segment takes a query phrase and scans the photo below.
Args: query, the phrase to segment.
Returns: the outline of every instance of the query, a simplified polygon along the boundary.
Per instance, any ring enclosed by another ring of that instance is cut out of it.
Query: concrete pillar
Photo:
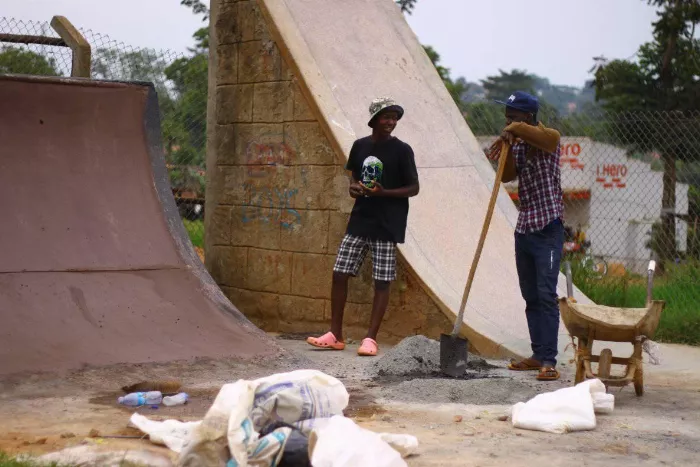
[[[255,0],[236,1],[212,0],[207,166],[206,265],[214,278],[231,301],[254,323],[267,331],[315,333],[327,331],[330,317],[330,293],[332,270],[338,246],[343,235],[353,200],[348,195],[348,178],[343,166],[347,156],[335,152],[272,37]],[[408,335],[419,333],[435,337],[453,327],[400,260],[399,278],[392,288],[391,301],[380,336],[384,341],[396,341]],[[368,325],[373,295],[370,263],[368,259],[358,278],[351,281],[345,322],[348,336],[362,338]]]

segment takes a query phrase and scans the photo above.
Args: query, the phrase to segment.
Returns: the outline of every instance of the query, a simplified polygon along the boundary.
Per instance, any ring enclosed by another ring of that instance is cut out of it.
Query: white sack
[[[335,416],[313,431],[309,438],[310,461],[314,467],[353,467],[362,466],[383,467],[406,467],[407,465],[397,450],[393,449],[380,435],[371,431],[360,427],[350,419],[343,416]]]
[[[556,433],[563,433],[575,431],[593,430],[596,426],[596,420],[593,397],[592,393],[600,394],[605,392],[605,385],[598,379],[584,381],[575,386],[537,395],[525,403],[519,402],[512,407],[512,425],[517,428]],[[610,397],[615,397],[611,395],[597,396],[601,410],[610,413]]]

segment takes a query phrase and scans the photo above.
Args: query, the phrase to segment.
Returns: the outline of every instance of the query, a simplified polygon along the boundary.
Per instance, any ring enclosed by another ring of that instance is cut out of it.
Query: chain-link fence
[[[562,116],[556,111],[542,110],[537,119],[561,132],[561,181],[564,197],[565,248],[562,257],[573,265],[575,284],[595,302],[612,306],[644,306],[646,269],[651,258],[658,263],[653,297],[667,301],[667,311],[676,314],[676,330],[662,325],[660,337],[678,341],[695,342],[700,330],[700,202],[700,111],[611,113],[598,108]],[[465,116],[483,148],[488,148],[506,125],[502,107],[485,103],[469,105]],[[518,180],[505,185],[513,201],[518,205]]]
[[[645,298],[644,274],[649,260],[654,258],[659,264],[654,296],[667,301],[667,314],[675,317],[660,329],[660,338],[695,343],[700,332],[700,164],[700,112],[650,113],[609,113],[594,105],[576,109],[560,105],[558,111],[546,105],[539,115],[540,121],[561,131],[561,170],[565,209],[566,240],[564,258],[572,263],[576,285],[596,302],[614,306],[643,306]],[[164,150],[173,189],[185,225],[195,246],[203,257],[207,73],[207,34],[195,34],[196,46],[187,54],[131,47],[89,30],[80,30],[92,47],[92,77],[100,79],[141,80],[153,82],[159,94]],[[51,37],[45,44],[0,44],[0,72],[69,76],[71,68],[71,49],[48,44],[58,37],[48,23],[22,21],[0,18],[0,33]],[[485,149],[505,126],[503,108],[481,101],[465,105],[465,118]],[[517,182],[506,184],[511,197],[518,206]]]
[[[203,257],[206,129],[207,81],[207,64],[208,56],[206,36],[197,39],[197,45],[187,54],[134,47],[112,40],[107,36],[89,30],[78,29],[90,44],[92,52],[91,77],[96,79],[148,81],[153,83],[157,91],[160,105],[163,148],[174,196],[191,239],[201,257]],[[9,34],[26,37],[20,39],[36,41],[41,43],[14,43],[0,41],[0,73],[10,73],[55,76],[71,76],[72,49],[56,45],[59,37],[48,22],[21,21],[9,18],[0,18],[0,34]]]

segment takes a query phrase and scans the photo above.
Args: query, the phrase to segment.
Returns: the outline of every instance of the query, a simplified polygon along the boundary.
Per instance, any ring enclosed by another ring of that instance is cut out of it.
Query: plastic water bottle
[[[181,392],[173,396],[167,396],[163,398],[163,404],[167,406],[171,406],[180,405],[186,404],[188,400],[188,393]]]
[[[135,407],[145,405],[160,404],[163,398],[161,391],[150,391],[148,392],[141,392],[131,393],[125,396],[118,398],[118,403],[124,405],[131,406]]]

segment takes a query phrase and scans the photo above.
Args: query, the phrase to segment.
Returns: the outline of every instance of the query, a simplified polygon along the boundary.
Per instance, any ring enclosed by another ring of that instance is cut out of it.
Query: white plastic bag
[[[593,394],[605,393],[605,385],[598,379],[584,381],[573,387],[560,389],[556,391],[540,394],[525,403],[520,402],[514,405],[512,411],[512,423],[514,427],[518,428],[556,433],[563,433],[575,431],[593,430],[596,426],[596,420]],[[599,403],[599,408],[602,412],[609,413],[614,405],[614,395],[595,396]]]
[[[130,417],[130,423],[143,432],[149,435],[150,441],[155,444],[161,444],[166,446],[173,451],[179,453],[181,451],[186,439],[190,436],[191,432],[201,423],[200,421],[192,422],[183,422],[176,420],[154,421],[136,412]]]
[[[384,467],[406,467],[407,465],[397,450],[393,448],[378,434],[360,427],[350,419],[343,416],[334,416],[311,433],[309,440],[310,461],[314,467],[352,467],[363,466]]]
[[[406,434],[379,433],[379,436],[393,448],[400,453],[403,458],[407,457],[415,453],[419,444],[417,438],[414,436]]]
[[[251,381],[241,380],[223,386],[201,424],[193,430],[183,447],[178,461],[180,466],[231,466],[240,467],[264,465],[269,466],[278,462],[290,433],[291,428],[279,428],[260,439],[259,433],[277,421],[292,425],[299,424],[307,428],[313,425],[308,421],[320,417],[328,417],[342,413],[349,401],[349,395],[343,384],[335,378],[316,370],[299,370],[293,372],[277,374]]]

